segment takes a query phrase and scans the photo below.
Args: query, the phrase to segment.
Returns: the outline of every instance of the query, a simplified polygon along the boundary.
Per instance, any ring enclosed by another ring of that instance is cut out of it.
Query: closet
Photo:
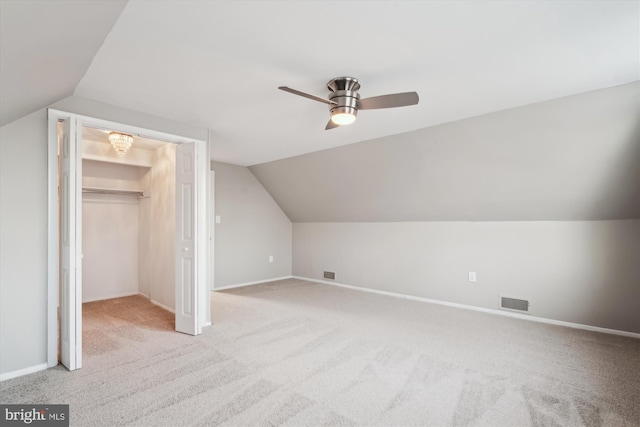
[[[175,145],[136,137],[132,146],[125,154],[119,157],[107,139],[107,131],[83,127],[82,194],[82,303],[141,294],[156,304],[173,311],[175,295]]]

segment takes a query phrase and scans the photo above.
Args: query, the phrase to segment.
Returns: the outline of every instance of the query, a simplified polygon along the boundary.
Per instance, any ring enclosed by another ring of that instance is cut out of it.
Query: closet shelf
[[[135,190],[113,189],[106,188],[88,187],[82,187],[82,194],[106,194],[119,195],[136,196],[141,199],[144,195],[142,191]]]

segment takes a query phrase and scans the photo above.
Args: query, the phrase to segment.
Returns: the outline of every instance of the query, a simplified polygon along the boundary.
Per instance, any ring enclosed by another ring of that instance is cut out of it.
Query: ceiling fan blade
[[[414,105],[418,104],[419,100],[418,94],[415,92],[407,92],[403,93],[399,93],[379,96],[362,99],[358,102],[358,108],[362,110],[379,109],[400,107]]]
[[[327,124],[325,128],[325,130],[328,130],[336,128],[340,126],[341,125],[336,124],[330,119]]]
[[[320,102],[328,104],[336,104],[336,102],[332,101],[313,95],[302,92],[285,86],[280,86],[282,87],[278,87],[278,89],[297,95],[311,99]]]

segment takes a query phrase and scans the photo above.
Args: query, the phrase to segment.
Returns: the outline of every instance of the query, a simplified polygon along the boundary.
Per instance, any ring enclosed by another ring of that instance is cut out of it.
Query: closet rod
[[[144,194],[142,191],[132,190],[123,190],[103,188],[83,187],[82,190],[83,193],[94,194],[102,194],[123,195],[127,195],[136,196],[140,198],[144,196]]]

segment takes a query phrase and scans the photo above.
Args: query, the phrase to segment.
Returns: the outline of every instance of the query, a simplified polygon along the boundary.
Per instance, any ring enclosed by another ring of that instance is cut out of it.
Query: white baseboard
[[[221,287],[217,287],[211,290],[213,292],[241,287],[254,285],[271,282],[281,280],[290,279],[294,277],[292,276],[282,276],[284,277],[280,277],[263,280],[243,283],[232,285]]]
[[[159,302],[152,299],[150,299],[150,302],[155,305],[168,311],[175,314],[175,310]]]
[[[0,382],[3,381],[15,378],[37,372],[48,369],[47,363],[43,363],[34,366],[13,371],[1,374],[0,375]]]
[[[96,298],[92,298],[85,300],[83,298],[83,303],[93,302],[111,299],[126,297],[130,296],[139,295],[139,292],[136,291],[136,292],[120,294],[116,294],[112,295],[98,297]]]
[[[576,329],[598,332],[640,339],[640,333],[611,329],[544,318],[523,314],[461,304],[432,299],[391,292],[372,289],[323,280],[316,279],[299,276],[292,276],[292,278],[323,284],[383,295],[412,300],[459,308],[526,320],[543,323],[568,327]]]

